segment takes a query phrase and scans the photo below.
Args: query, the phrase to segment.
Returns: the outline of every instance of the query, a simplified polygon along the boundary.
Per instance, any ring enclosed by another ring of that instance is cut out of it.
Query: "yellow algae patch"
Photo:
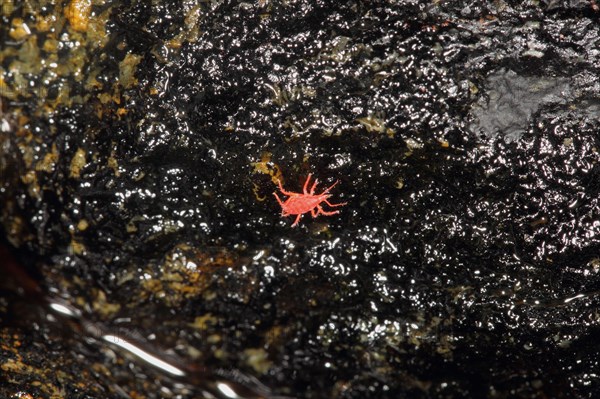
[[[185,17],[185,23],[186,29],[183,29],[177,36],[172,39],[165,42],[166,46],[173,49],[179,49],[184,42],[196,42],[200,35],[200,21],[203,15],[202,5],[196,5],[189,10]]]
[[[21,157],[25,164],[27,170],[33,169],[34,165],[34,161],[36,157],[34,151],[34,146],[32,142],[36,140],[31,133],[31,132],[23,128],[16,133],[23,139],[17,143],[17,145],[21,153]]]
[[[260,192],[260,187],[258,184],[254,183],[253,184],[253,190],[252,190],[257,200],[257,201],[262,202],[268,197],[265,195],[261,196],[259,192]]]
[[[395,188],[400,189],[402,189],[404,187],[405,183],[403,178],[401,177],[397,179],[395,184]]]
[[[247,364],[260,374],[266,374],[271,367],[272,363],[268,358],[268,353],[262,348],[251,348],[244,350],[243,355]]]
[[[200,330],[205,330],[209,328],[211,326],[213,326],[217,324],[217,318],[210,313],[204,314],[206,315],[196,317],[193,323],[188,324],[194,328]]]
[[[172,307],[187,299],[198,297],[203,293],[210,283],[212,274],[219,267],[230,267],[236,263],[236,257],[224,248],[213,248],[207,251],[201,251],[186,244],[180,244],[175,247],[166,257],[158,268],[148,267],[142,285],[143,289],[142,296],[153,296],[160,299]]]
[[[72,0],[65,10],[65,15],[69,22],[73,30],[81,32],[85,32],[88,28],[89,20],[91,12],[91,0]]]
[[[36,15],[36,23],[35,27],[38,32],[47,32],[51,30],[54,26],[57,20],[56,15],[51,14],[43,16],[41,15]]]
[[[83,244],[79,242],[72,238],[68,248],[69,252],[76,255],[80,255],[84,253],[86,248]]]
[[[55,383],[59,385],[66,377],[65,373],[48,368],[38,367],[28,364],[26,359],[22,355],[18,353],[17,349],[20,345],[20,341],[18,341],[18,335],[8,335],[4,329],[0,334],[0,342],[6,342],[10,345],[1,344],[0,348],[4,351],[14,353],[14,358],[4,356],[0,362],[0,371],[5,375],[12,376],[13,380],[18,375],[25,376],[36,379],[29,384],[38,388],[45,394],[45,397],[56,398],[61,398],[65,396],[65,392],[58,386]]]
[[[78,222],[77,227],[77,229],[80,231],[85,231],[89,226],[89,224],[86,219],[82,219]]]
[[[270,176],[273,183],[277,185],[280,181],[284,184],[281,171],[279,166],[271,161],[272,154],[269,152],[264,152],[261,156],[261,161],[250,164],[254,167],[254,173],[266,174]]]
[[[378,117],[371,115],[361,118],[355,120],[366,128],[368,132],[382,133],[386,133],[387,137],[393,138],[396,132],[392,129],[386,127],[384,120]]]
[[[114,93],[113,94],[106,92],[99,93],[97,96],[101,103],[104,104],[108,104],[112,102],[120,106],[121,100],[120,94],[118,88],[116,88]]]
[[[20,18],[14,18],[12,21],[12,25],[9,31],[9,36],[15,40],[20,41],[24,39],[31,34],[31,31],[25,22]]]
[[[8,99],[13,100],[17,98],[17,94],[5,81],[3,75],[2,77],[3,72],[1,67],[0,69],[0,97],[3,97]]]
[[[88,90],[100,89],[103,87],[102,85],[97,79],[98,74],[101,72],[99,68],[94,68],[89,71],[88,76],[85,83],[85,88]]]
[[[127,54],[124,59],[120,62],[119,67],[119,81],[123,87],[128,88],[133,86],[137,84],[138,82],[134,75],[136,70],[137,70],[137,66],[140,61],[142,57],[139,55]]]
[[[13,75],[14,85],[17,90],[24,93],[19,93],[25,95],[25,91],[29,94],[31,90],[30,79],[23,75],[30,74],[39,74],[41,69],[42,61],[40,54],[40,50],[37,43],[37,39],[36,35],[31,35],[22,43],[17,52],[17,58],[11,62],[7,71]]]
[[[22,359],[15,360],[13,359],[8,359],[1,364],[0,365],[0,369],[9,375],[13,374],[17,374],[33,376],[45,376],[46,373],[43,369],[37,368],[22,362]],[[52,398],[59,398],[64,394],[58,387],[49,383],[44,384],[40,381],[34,381],[30,384],[33,386],[40,387],[45,393],[50,394]]]
[[[28,189],[29,195],[35,198],[39,198],[40,194],[40,187],[37,180],[37,176],[35,172],[36,171],[31,170],[21,177],[22,182],[27,185],[28,185]]]
[[[119,178],[120,174],[118,162],[114,155],[114,152],[113,152],[107,161],[108,167],[112,169],[114,173],[115,176]]]
[[[57,161],[58,161],[59,155],[55,142],[52,146],[51,152],[47,153],[44,157],[42,161],[38,162],[36,165],[36,171],[43,171],[47,173],[52,173],[54,170]]]
[[[80,174],[81,170],[87,163],[86,158],[86,154],[83,149],[79,148],[76,152],[71,161],[70,168],[70,177],[75,178],[80,178]]]
[[[357,123],[358,122],[366,128],[368,132],[373,132],[382,133],[385,129],[385,124],[383,120],[379,118],[372,116],[365,117],[356,119]]]
[[[57,52],[58,50],[59,45],[59,41],[53,38],[49,38],[44,41],[44,43],[42,49],[48,53],[52,53],[53,54]]]
[[[32,240],[33,236],[29,233],[27,229],[27,225],[21,217],[15,216],[11,214],[10,219],[6,215],[5,211],[3,216],[5,220],[10,221],[4,224],[4,228],[12,244],[18,247],[24,242]],[[9,205],[11,208],[15,208],[14,202]]]
[[[107,43],[110,37],[106,30],[106,26],[111,14],[113,7],[108,7],[99,15],[93,15],[90,19],[88,28],[86,32],[87,41],[91,44],[96,48],[103,48]]]
[[[108,302],[106,295],[102,290],[97,289],[93,289],[94,298],[92,305],[93,309],[99,314],[107,318],[112,316],[117,313],[122,306],[116,303],[112,303]]]

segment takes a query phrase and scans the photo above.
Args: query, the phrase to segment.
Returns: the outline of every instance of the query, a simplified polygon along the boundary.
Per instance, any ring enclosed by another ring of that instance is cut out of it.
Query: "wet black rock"
[[[598,11],[594,2],[401,2],[187,2],[109,2],[74,0],[61,5],[12,3],[2,9],[0,67],[0,202],[5,244],[13,253],[2,269],[7,281],[0,286],[1,392],[3,396],[68,397],[227,397],[231,389],[243,397],[592,397],[598,392],[596,335],[600,286],[598,175]],[[330,193],[332,203],[345,202],[336,215],[304,216],[297,227],[291,227],[295,216],[283,217],[274,195],[280,181],[286,190],[299,193],[308,174],[319,180],[318,192],[338,181]]]

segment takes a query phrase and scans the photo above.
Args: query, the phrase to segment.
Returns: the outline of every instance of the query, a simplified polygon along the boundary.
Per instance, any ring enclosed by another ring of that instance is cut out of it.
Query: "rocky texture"
[[[218,380],[245,396],[352,397],[586,397],[598,392],[596,333],[598,326],[598,128],[597,7],[594,2],[423,2],[268,2],[122,2],[74,0],[57,4],[46,2],[8,3],[2,9],[0,67],[1,118],[0,201],[6,241],[16,248],[19,266],[4,267],[4,273],[30,289],[19,297],[9,283],[0,296],[2,395],[40,397],[196,397],[207,391],[220,396]],[[334,202],[348,202],[339,215],[305,219],[293,230],[271,194],[280,179],[288,190],[299,191],[308,172],[319,178],[323,187],[339,179]],[[182,370],[180,378],[139,361],[121,343],[131,342]]]

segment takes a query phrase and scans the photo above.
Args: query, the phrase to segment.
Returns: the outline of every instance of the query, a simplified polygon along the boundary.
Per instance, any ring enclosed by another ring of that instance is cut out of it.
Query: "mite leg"
[[[318,210],[315,208],[314,207],[311,211],[311,214],[313,218],[316,218],[318,215]]]
[[[337,181],[329,187],[325,190],[324,190],[322,194],[329,192],[329,190],[330,190],[335,186],[337,185],[339,181]]]
[[[343,206],[347,204],[346,202],[342,203],[334,204],[330,203],[327,199],[323,201],[325,202],[325,203],[331,207],[336,207]]]
[[[294,193],[286,191],[287,190],[283,189],[281,182],[281,180],[278,180],[278,185],[281,192],[282,193],[285,195],[289,196],[293,194],[294,194]]]
[[[326,216],[338,214],[340,212],[338,211],[325,211],[321,206],[317,206],[318,210],[318,214],[319,213]]]
[[[282,207],[283,209],[284,205],[284,204],[280,198],[275,191],[274,193],[273,191],[273,194],[275,197],[277,201]]]
[[[303,188],[303,192],[304,194],[308,194],[307,190],[311,176],[313,174],[310,174],[308,175]]]
[[[299,222],[301,218],[302,214],[298,214],[297,218],[296,216],[295,222],[294,222],[291,227],[295,227]]]
[[[318,179],[315,179],[314,183],[311,188],[310,190],[310,194],[313,195],[314,195],[314,192],[318,182]]]

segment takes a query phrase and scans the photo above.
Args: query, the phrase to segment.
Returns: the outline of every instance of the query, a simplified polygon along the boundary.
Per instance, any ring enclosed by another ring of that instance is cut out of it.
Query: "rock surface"
[[[472,3],[431,1],[375,2],[286,1],[231,2],[70,0],[65,2],[9,1],[0,8],[0,210],[6,248],[0,290],[0,397],[163,398],[227,397],[228,388],[243,397],[363,398],[368,397],[591,397],[600,392],[595,334],[599,327],[600,246],[598,76],[598,8],[594,1],[485,1]],[[321,190],[338,180],[331,202],[347,202],[338,215],[305,218],[293,229],[272,194],[281,180],[288,191],[299,191],[308,173],[319,179]]]

